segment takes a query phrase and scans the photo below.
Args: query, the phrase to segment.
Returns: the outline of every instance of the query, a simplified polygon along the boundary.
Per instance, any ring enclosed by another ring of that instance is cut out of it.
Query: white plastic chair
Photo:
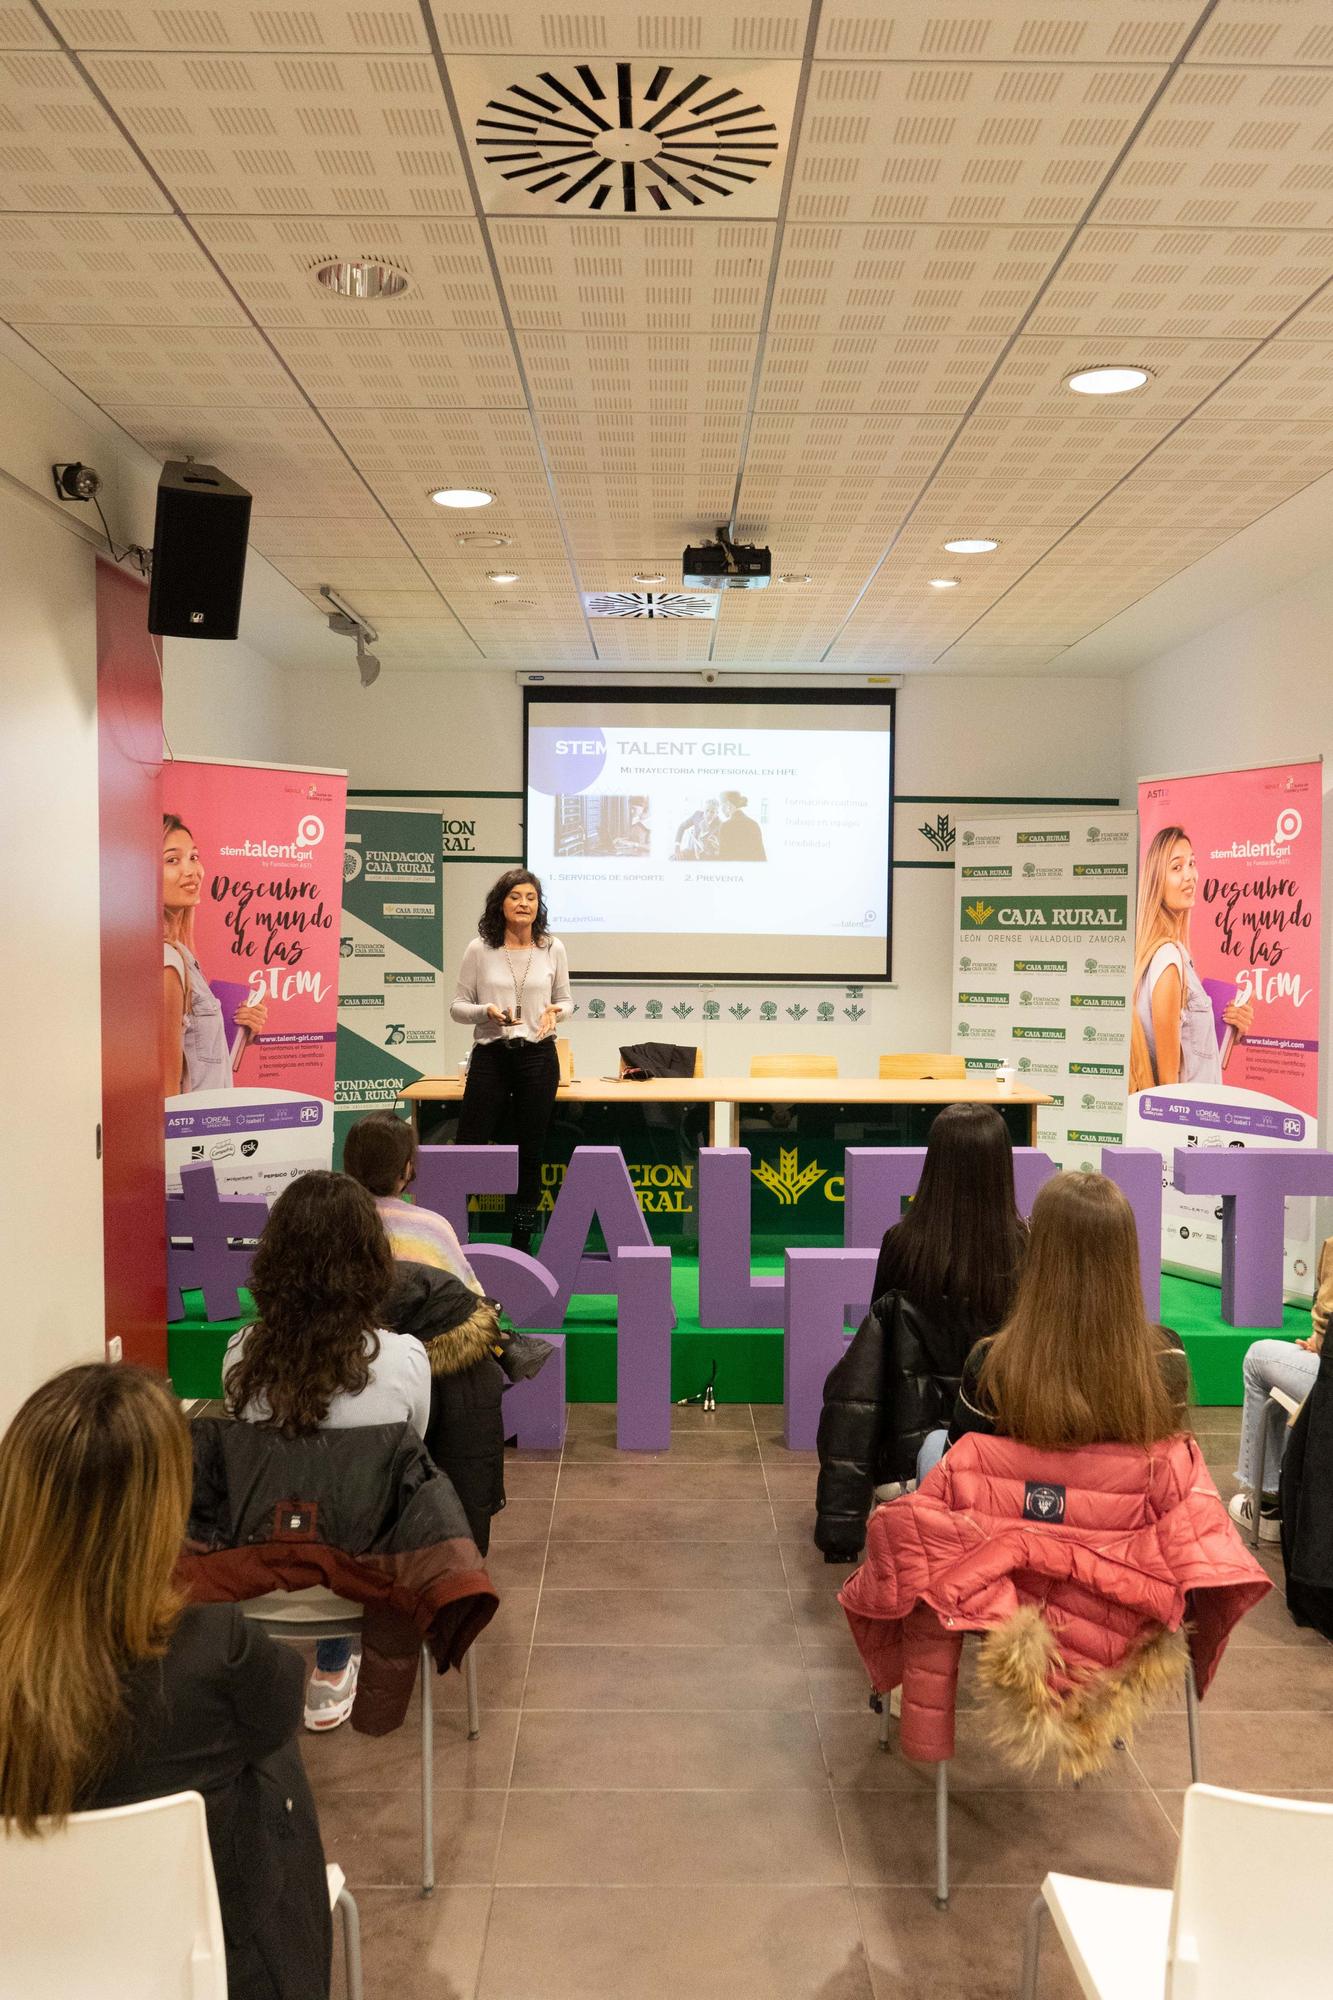
[[[240,1604],[245,1617],[278,1641],[301,1641],[345,1638],[359,1641],[362,1622],[362,1606],[318,1585],[291,1592],[277,1590]],[[429,1897],[435,1888],[433,1823],[433,1711],[431,1684],[434,1664],[427,1646],[422,1643],[420,1663],[422,1809],[422,1897]],[[464,1661],[469,1741],[478,1739],[480,1728],[475,1648],[469,1648]]]
[[[129,1805],[71,1815],[62,1829],[29,1839],[13,1831],[0,1839],[0,2000],[32,2000],[36,1994],[58,1995],[61,2000],[227,2000],[225,1949],[202,1796],[195,1791]],[[342,1910],[348,2000],[363,2000],[359,1916],[340,1869],[327,1868],[330,1907]]]
[[[1049,1911],[1086,2000],[1252,2000],[1255,1994],[1283,1995],[1283,2000],[1314,2000],[1330,1991],[1328,1920],[1322,1891],[1333,1862],[1333,1805],[1264,1797],[1196,1784],[1185,1793],[1183,1828],[1173,1891],[1155,1890],[1050,1874],[1029,1912],[1021,2000],[1036,2000],[1042,1918]]]

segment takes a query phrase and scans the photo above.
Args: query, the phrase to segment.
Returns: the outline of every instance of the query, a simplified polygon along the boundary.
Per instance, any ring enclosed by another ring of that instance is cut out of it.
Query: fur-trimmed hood
[[[438,1333],[424,1340],[433,1375],[446,1376],[457,1374],[488,1358],[498,1362],[503,1351],[504,1340],[495,1305],[489,1299],[477,1298],[467,1318],[449,1330]]]
[[[385,1324],[397,1332],[414,1337],[426,1347],[434,1376],[447,1376],[460,1373],[489,1358],[497,1363],[505,1345],[496,1303],[474,1292],[451,1274],[435,1267],[409,1261],[395,1262],[393,1286],[382,1315]]]
[[[838,1595],[874,1685],[880,1692],[902,1684],[902,1750],[908,1758],[933,1762],[953,1756],[955,1682],[963,1633],[984,1633],[980,1672],[1000,1747],[1015,1762],[1031,1764],[1053,1752],[1064,1776],[1095,1770],[1142,1709],[1159,1698],[1178,1676],[1178,1660],[1187,1648],[1201,1695],[1210,1683],[1235,1622],[1273,1586],[1236,1533],[1193,1439],[1181,1436],[1143,1450],[1104,1444],[1064,1453],[1037,1453],[1007,1438],[973,1435],[962,1438],[914,1492],[880,1507],[871,1518],[865,1560]]]

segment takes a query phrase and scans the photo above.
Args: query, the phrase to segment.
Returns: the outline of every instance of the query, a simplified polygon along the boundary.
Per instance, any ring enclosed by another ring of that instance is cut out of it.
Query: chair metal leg
[[[476,1741],[480,1733],[480,1717],[475,1647],[469,1647],[464,1660],[464,1673],[467,1705],[468,1741]]]
[[[890,1732],[891,1714],[890,1697],[886,1692],[882,1697],[878,1720],[878,1739],[880,1751],[887,1753],[890,1747]]]
[[[1201,1782],[1201,1759],[1198,1700],[1192,1661],[1187,1666],[1185,1686],[1185,1698],[1192,1783]]]
[[[434,1892],[435,1878],[433,1838],[433,1707],[431,1681],[433,1662],[428,1647],[422,1643],[420,1664],[421,1706],[422,1826],[422,1897],[428,1897]]]
[[[363,2000],[362,1958],[359,1913],[356,1902],[344,1886],[336,1900],[336,1907],[340,1910],[342,1919],[345,1967],[345,1984],[347,2000]]]
[[[949,1852],[948,1829],[949,1800],[948,1791],[948,1763],[941,1760],[936,1769],[936,1862],[937,1872],[935,1906],[941,1910],[947,1909],[949,1900]]]
[[[1022,1982],[1020,2000],[1037,2000],[1039,1964],[1043,1922],[1047,1908],[1044,1894],[1039,1893],[1030,1907],[1026,1923]]]

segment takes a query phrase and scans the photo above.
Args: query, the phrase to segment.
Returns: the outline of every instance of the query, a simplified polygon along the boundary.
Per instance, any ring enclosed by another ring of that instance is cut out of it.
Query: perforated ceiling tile
[[[370,517],[373,522],[383,521],[384,512],[314,415],[303,406],[279,409],[214,409],[157,403],[147,407],[112,403],[107,412],[161,460],[193,457],[218,465],[253,494],[252,520],[264,514],[289,519],[321,510],[333,515]]]
[[[20,51],[50,50],[57,46],[55,39],[27,4],[0,5],[0,49]]]
[[[984,397],[983,415],[1058,415],[1067,419],[1074,434],[1095,452],[1098,438],[1114,425],[1160,422],[1163,427],[1184,417],[1252,352],[1254,343],[1246,340],[1183,340],[1154,337],[1151,357],[1141,364],[1153,370],[1149,383],[1133,394],[1111,398],[1077,396],[1066,388],[1067,377],[1073,370],[1091,363],[1086,341],[1080,337],[1049,337],[1032,335],[1017,340]]]
[[[662,57],[800,57],[805,39],[809,8],[792,0],[757,0],[751,5],[722,4],[708,7],[553,8],[543,0],[510,0],[502,7],[454,7],[445,0],[429,0],[442,47],[449,55],[500,54],[522,51],[544,55],[650,55]]]
[[[1146,335],[1258,339],[1268,334],[1328,281],[1333,269],[1333,231],[1248,230],[1196,227],[1109,228],[1093,226],[1083,232],[1029,325],[1033,333],[1078,333],[1099,341]]]
[[[1327,341],[1282,340],[1271,342],[1208,402],[1201,414],[1211,420],[1230,419],[1266,419],[1273,423],[1296,416],[1306,423],[1326,424],[1333,419],[1333,343]]]
[[[11,211],[57,211],[158,214],[169,206],[64,54],[13,53],[0,55],[0,209]]]
[[[759,327],[771,259],[774,226],[763,221],[715,222],[680,218],[660,221],[567,216],[554,220],[496,221],[492,233],[510,312],[519,328],[656,332],[689,331],[752,332]]]
[[[772,216],[777,214],[799,65],[795,63],[633,59],[622,46],[609,55],[549,59],[521,53],[507,59],[458,57],[449,65],[484,207],[489,213],[521,216],[583,213],[700,216]]]
[[[132,323],[143,327],[181,325],[246,325],[246,315],[181,223],[171,216],[124,216],[0,214],[0,315],[12,321],[53,321],[81,325]]]
[[[817,65],[806,107],[792,190],[791,215],[796,221],[1072,224],[1077,220],[1129,134],[1161,75],[1151,67],[1113,68],[1007,67],[993,64],[933,66],[853,63]]]
[[[1066,228],[999,228],[981,225],[845,224],[789,224],[785,232],[770,324],[773,333],[868,334],[878,339],[900,333],[1008,335],[1067,244]]]
[[[1026,5],[1020,0],[991,0],[991,4],[941,6],[938,0],[826,0],[821,16],[817,55],[873,62],[913,60],[1044,63],[1114,61],[1164,64],[1175,57],[1197,18],[1203,0],[1110,0],[1060,0],[1060,4]]]
[[[313,513],[286,515],[271,514],[252,519],[250,544],[284,571],[287,564],[307,560],[322,566],[332,563],[404,559],[404,545],[401,535],[387,519]],[[318,487],[307,495],[308,504],[319,499]],[[320,580],[333,581],[331,575]]]
[[[73,47],[90,50],[123,49],[175,52],[198,51],[332,54],[339,52],[376,54],[428,49],[419,8],[405,0],[389,0],[389,4],[350,7],[335,0],[300,0],[290,5],[244,5],[241,0],[214,0],[214,4],[171,4],[169,0],[48,0],[49,11],[58,29]]]
[[[274,328],[270,337],[317,406],[455,406],[522,405],[522,392],[508,339],[502,332],[362,329],[340,332],[331,329]]]
[[[1103,222],[1298,230],[1333,227],[1333,161],[1327,157],[1327,135],[1333,116],[1333,68],[1298,70],[1195,67],[1180,70],[1114,180],[1098,213]]]
[[[421,221],[393,217],[374,221],[356,220],[200,216],[196,222],[199,234],[258,322],[266,326],[324,326],[339,332],[369,327],[497,329],[504,324],[477,222],[469,219]],[[316,269],[331,262],[385,261],[406,275],[409,286],[400,296],[369,300],[343,298],[317,280]]]
[[[25,337],[91,397],[103,405],[158,403],[277,408],[300,405],[299,391],[269,349],[262,336],[250,328],[190,326],[144,328],[132,325],[83,326],[48,323],[25,327]]]
[[[631,410],[683,416],[691,412],[711,419],[718,413],[746,408],[754,361],[754,339],[743,335],[660,335],[523,332],[519,336],[526,372],[539,408],[551,411]]]
[[[998,358],[1003,343],[997,338],[976,335],[960,339],[938,334],[904,334],[884,341],[869,333],[828,336],[776,334],[767,343],[757,406],[762,412],[947,414],[964,412]]]
[[[1327,66],[1333,63],[1333,19],[1326,0],[1222,0],[1187,59],[1192,62],[1252,65],[1298,65]]]
[[[88,57],[89,70],[186,213],[351,216],[368,221],[381,216],[450,216],[471,212],[438,72],[429,57],[105,56]]]

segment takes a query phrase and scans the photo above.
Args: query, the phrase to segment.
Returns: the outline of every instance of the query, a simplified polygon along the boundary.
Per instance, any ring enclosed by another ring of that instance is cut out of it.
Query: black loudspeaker
[[[148,619],[149,632],[168,636],[222,640],[236,639],[238,632],[252,495],[212,466],[190,461],[166,463],[158,487]]]

